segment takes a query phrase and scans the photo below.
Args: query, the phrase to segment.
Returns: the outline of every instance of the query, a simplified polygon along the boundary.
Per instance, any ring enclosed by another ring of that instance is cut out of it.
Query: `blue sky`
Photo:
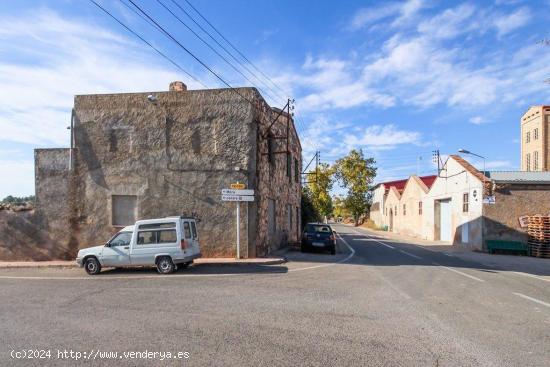
[[[272,105],[281,106],[286,96],[295,97],[298,122],[306,162],[318,148],[324,161],[330,162],[346,154],[352,148],[360,148],[378,160],[379,180],[405,177],[416,172],[432,174],[431,151],[438,148],[444,155],[465,148],[487,157],[488,169],[519,169],[519,118],[530,105],[550,103],[550,84],[544,82],[550,75],[550,46],[539,41],[550,38],[550,1],[542,1],[432,2],[416,0],[402,2],[346,1],[304,1],[192,0],[193,4],[234,44],[285,92],[277,96],[266,96]],[[0,104],[0,196],[34,194],[33,149],[39,147],[63,147],[68,145],[68,126],[74,94],[165,90],[171,80],[184,80],[192,89],[202,87],[164,60],[85,0],[17,1],[0,10],[0,82],[2,89]],[[180,24],[154,0],[134,0],[233,86],[251,85]],[[208,87],[223,86],[199,64],[167,40],[118,1],[97,0],[104,6],[175,60]],[[161,0],[188,22],[170,0]],[[183,0],[177,0],[185,9],[194,14]]]

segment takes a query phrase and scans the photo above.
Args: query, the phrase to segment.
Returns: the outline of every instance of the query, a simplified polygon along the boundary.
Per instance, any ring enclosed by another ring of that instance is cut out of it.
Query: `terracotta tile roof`
[[[380,183],[382,184],[386,187],[385,188],[387,192],[392,186],[396,188],[398,191],[399,192],[403,191],[408,180],[408,177],[407,179],[391,181],[387,182]]]
[[[419,179],[426,185],[429,190],[437,178],[437,175],[431,175],[429,176],[420,176]]]
[[[472,165],[464,159],[461,157],[457,155],[451,155],[448,157],[452,158],[458,163],[462,166],[463,166],[465,170],[473,175],[478,178],[481,182],[485,181],[486,182],[490,181],[482,172],[478,170]]]
[[[392,186],[393,187],[397,190],[398,193],[402,193],[405,188],[409,178],[406,179],[383,182],[376,186],[383,185],[385,186],[385,191],[387,194],[389,190]],[[429,190],[437,177],[437,175],[431,175],[429,176],[424,176],[418,177],[426,186]]]

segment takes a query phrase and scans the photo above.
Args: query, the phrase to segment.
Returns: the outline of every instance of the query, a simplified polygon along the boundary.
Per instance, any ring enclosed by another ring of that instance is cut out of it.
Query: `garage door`
[[[440,203],[440,240],[442,241],[451,242],[451,200],[441,200]]]

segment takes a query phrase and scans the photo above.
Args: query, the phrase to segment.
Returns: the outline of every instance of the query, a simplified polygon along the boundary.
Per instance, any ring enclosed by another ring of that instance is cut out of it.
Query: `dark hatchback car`
[[[301,251],[303,252],[310,251],[315,249],[322,250],[328,250],[333,256],[336,252],[336,244],[335,231],[333,231],[330,225],[321,223],[308,223],[305,227],[302,234],[301,245]]]

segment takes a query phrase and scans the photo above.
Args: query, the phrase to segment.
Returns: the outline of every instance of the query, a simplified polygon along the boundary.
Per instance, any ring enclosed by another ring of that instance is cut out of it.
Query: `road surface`
[[[50,366],[83,365],[106,366],[268,366],[546,366],[550,366],[550,283],[543,277],[492,268],[406,243],[397,243],[351,227],[335,225],[340,237],[338,255],[289,253],[289,263],[272,266],[193,267],[170,276],[159,276],[151,270],[107,271],[96,277],[89,277],[80,269],[0,269],[0,366]],[[51,358],[31,359],[21,357],[30,350],[50,351]]]

